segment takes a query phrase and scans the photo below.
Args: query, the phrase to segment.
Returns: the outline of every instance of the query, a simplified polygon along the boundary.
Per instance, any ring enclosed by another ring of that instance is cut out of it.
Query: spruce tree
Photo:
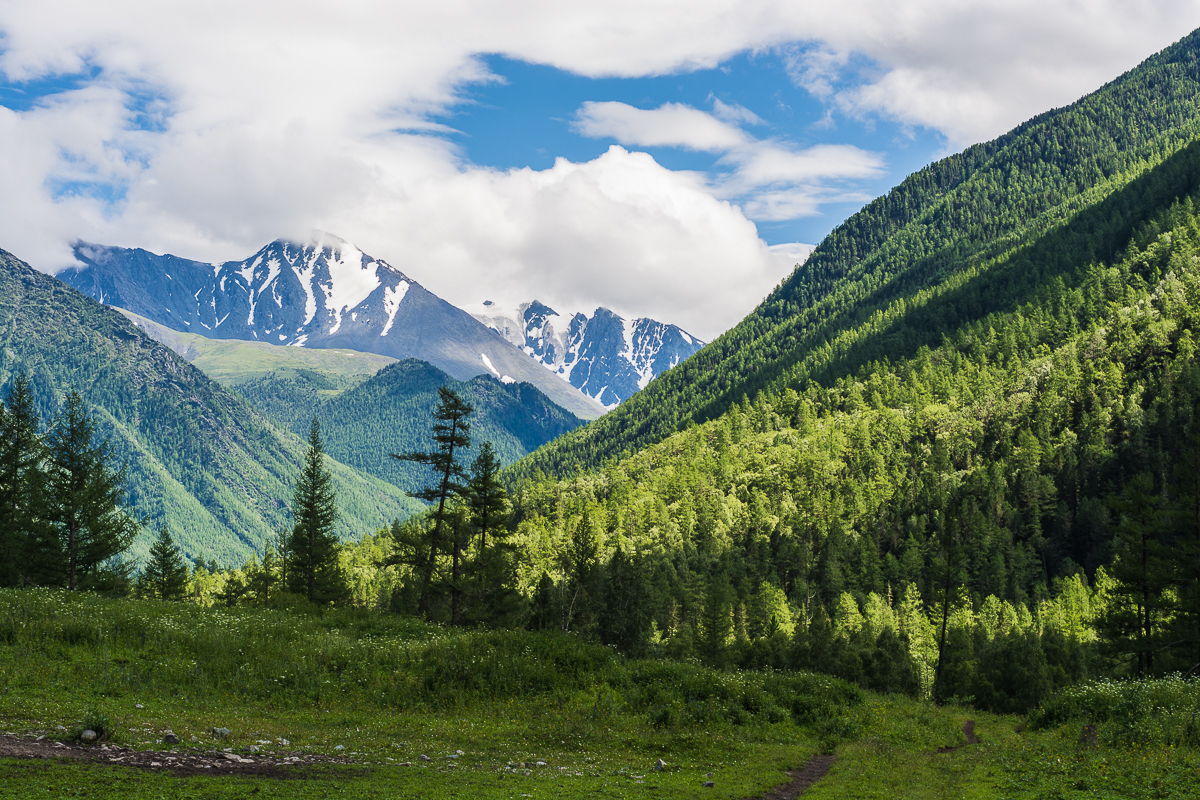
[[[20,373],[16,377],[0,409],[0,551],[8,555],[0,563],[0,586],[14,586],[30,574],[31,543],[41,536],[39,529],[43,526],[42,505],[44,498],[44,469],[45,450],[39,434],[39,422],[26,374]]]
[[[504,624],[518,614],[521,602],[516,589],[516,548],[510,540],[511,530],[508,526],[513,512],[507,493],[498,477],[501,464],[490,442],[484,442],[473,464],[466,492],[470,531],[475,540],[472,556],[465,565],[465,579],[462,587],[468,601],[463,617],[464,622],[482,622],[494,625]]]
[[[34,563],[38,566],[42,582],[65,586],[71,590],[77,589],[81,579],[92,574],[105,562],[128,548],[143,523],[129,512],[125,491],[127,465],[116,466],[109,440],[98,441],[95,423],[80,395],[72,390],[46,436],[47,462],[45,517],[48,525],[35,541]]]
[[[306,596],[311,603],[341,602],[347,597],[349,590],[338,561],[339,543],[333,528],[338,517],[331,476],[325,464],[318,420],[314,416],[309,435],[309,446],[304,459],[304,465],[295,490],[292,507],[294,526],[288,540],[286,550],[288,591]]]
[[[431,515],[434,524],[427,530],[428,542],[421,548],[424,563],[418,567],[421,583],[419,587],[418,613],[428,617],[431,612],[435,573],[439,556],[445,547],[445,535],[455,535],[448,503],[465,492],[467,473],[458,459],[460,451],[470,446],[470,423],[467,417],[473,412],[474,408],[449,387],[439,387],[439,403],[433,414],[435,420],[430,437],[435,447],[431,452],[415,451],[389,454],[392,458],[426,465],[431,468],[437,477],[437,483],[423,488],[412,495],[428,502],[437,504]]]
[[[1156,655],[1164,648],[1163,632],[1172,607],[1166,593],[1174,581],[1175,555],[1165,549],[1160,539],[1166,517],[1161,496],[1154,493],[1153,479],[1149,473],[1138,473],[1120,495],[1110,499],[1110,506],[1121,516],[1116,539],[1117,558],[1109,573],[1116,581],[1111,593],[1113,600],[1097,625],[1105,635],[1105,649],[1118,658],[1133,663],[1139,677],[1150,676],[1155,670]]]
[[[142,574],[140,583],[143,591],[149,598],[165,600],[181,600],[187,592],[188,570],[184,558],[164,525],[159,529],[157,537],[149,552],[149,560]]]
[[[639,564],[618,546],[605,571],[604,602],[599,621],[599,632],[602,643],[615,647],[627,656],[636,657],[644,654],[651,633],[650,587]]]

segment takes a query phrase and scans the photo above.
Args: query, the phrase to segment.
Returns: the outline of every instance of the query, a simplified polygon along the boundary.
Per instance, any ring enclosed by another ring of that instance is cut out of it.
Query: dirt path
[[[792,800],[799,797],[809,788],[825,776],[836,760],[836,755],[820,755],[811,759],[803,768],[790,772],[791,782],[778,787],[761,796],[761,800]],[[975,720],[966,720],[961,727],[968,746],[977,744],[981,741],[975,734]],[[937,753],[949,752],[958,749],[957,745],[938,748]]]
[[[836,755],[820,755],[813,757],[803,768],[789,772],[792,780],[788,783],[777,787],[762,795],[761,800],[792,800],[802,795],[805,791],[824,777],[836,759]]]
[[[167,771],[179,776],[225,774],[279,778],[299,778],[312,777],[310,767],[320,764],[351,764],[348,759],[301,753],[262,753],[249,755],[220,751],[147,751],[107,744],[89,745],[71,744],[47,738],[36,740],[10,735],[0,735],[0,758],[35,759],[68,759],[112,765],[120,765],[149,770]]]
[[[962,731],[967,740],[965,745],[971,745],[978,744],[981,740],[974,734],[975,726],[975,720],[966,720],[962,726]],[[936,752],[941,753],[951,752],[957,750],[961,746],[958,745],[954,746],[944,746],[939,748]]]

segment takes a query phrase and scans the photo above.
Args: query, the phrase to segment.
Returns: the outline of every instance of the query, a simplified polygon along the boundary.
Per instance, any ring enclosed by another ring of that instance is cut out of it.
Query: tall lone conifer
[[[141,577],[142,590],[148,596],[155,599],[170,600],[181,600],[187,591],[188,569],[179,548],[175,545],[165,525],[160,528],[149,554],[149,561]]]
[[[0,551],[8,555],[0,563],[0,586],[16,585],[29,573],[30,542],[37,537],[39,528],[43,523],[41,516],[44,493],[44,471],[45,450],[39,435],[39,422],[26,375],[22,372],[15,379],[0,410]]]
[[[421,584],[419,588],[418,613],[429,616],[434,576],[440,549],[444,548],[444,534],[457,536],[447,504],[453,497],[460,496],[466,491],[467,472],[458,460],[459,451],[470,446],[470,423],[467,417],[473,412],[474,408],[451,389],[443,386],[439,388],[439,402],[434,414],[435,421],[431,429],[431,439],[435,448],[430,452],[414,451],[390,454],[392,458],[428,465],[437,477],[437,483],[414,493],[416,497],[437,505],[432,514],[433,526],[429,533],[428,548],[421,569]]]
[[[337,511],[331,476],[325,465],[318,419],[314,418],[310,430],[309,445],[293,499],[292,512],[295,523],[286,545],[286,568],[288,591],[305,596],[310,602],[323,603],[343,601],[349,592],[338,562],[339,543],[334,530]]]
[[[101,564],[129,547],[141,524],[128,510],[125,494],[127,466],[114,467],[114,459],[108,439],[97,443],[95,424],[80,395],[72,390],[45,439],[48,453],[45,515],[49,524],[46,533],[38,543],[44,581],[76,590],[81,579],[97,569]]]

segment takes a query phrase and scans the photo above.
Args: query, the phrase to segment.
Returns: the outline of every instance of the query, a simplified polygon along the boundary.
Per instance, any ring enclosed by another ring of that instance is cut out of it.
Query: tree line
[[[148,520],[133,513],[127,487],[128,463],[118,463],[108,440],[99,436],[95,417],[77,391],[71,391],[44,431],[33,399],[28,377],[18,373],[0,407],[0,551],[7,556],[0,564],[0,587],[31,587],[38,586],[132,594],[163,599],[183,599],[194,576],[166,527],[160,527],[144,567],[121,559]],[[303,466],[292,499],[293,526],[281,540],[278,587],[311,603],[323,604],[346,601],[350,588],[336,561],[341,546],[334,529],[338,516],[331,476],[325,464],[318,420],[313,420]]]

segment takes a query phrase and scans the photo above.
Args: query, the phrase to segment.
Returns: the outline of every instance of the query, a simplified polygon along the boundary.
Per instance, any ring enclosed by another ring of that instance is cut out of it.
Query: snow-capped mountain
[[[556,403],[582,418],[595,418],[605,411],[602,406],[538,366],[511,343],[463,311],[437,297],[397,269],[330,234],[318,234],[306,243],[277,239],[246,260],[212,264],[147,251],[77,243],[74,254],[81,265],[58,273],[58,278],[101,302],[129,310],[167,327],[212,338],[252,340],[303,347],[343,347],[400,358],[416,358],[428,362],[461,380],[488,373],[504,382],[530,382]]]
[[[652,379],[699,350],[705,343],[676,326],[646,318],[628,320],[601,306],[590,317],[582,313],[562,314],[536,300],[509,310],[489,301],[465,308],[478,320],[503,336],[549,370],[607,408],[614,407],[645,386]]]

